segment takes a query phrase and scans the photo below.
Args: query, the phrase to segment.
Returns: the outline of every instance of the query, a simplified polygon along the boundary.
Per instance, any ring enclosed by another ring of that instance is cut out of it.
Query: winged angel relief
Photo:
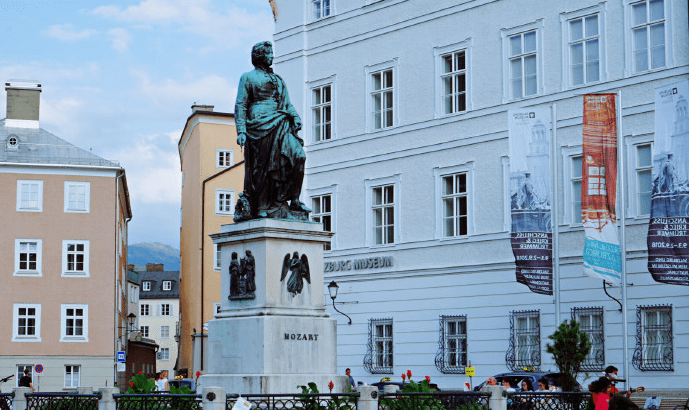
[[[287,290],[294,296],[301,293],[304,285],[302,280],[306,280],[310,285],[310,271],[308,259],[304,253],[300,258],[298,252],[295,251],[291,257],[287,253],[283,262],[282,272],[280,282],[284,281],[289,271],[291,271],[291,275],[287,281]]]

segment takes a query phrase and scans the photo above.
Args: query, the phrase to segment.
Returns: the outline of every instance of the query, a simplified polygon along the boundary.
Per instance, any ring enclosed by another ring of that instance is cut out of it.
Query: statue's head
[[[250,250],[246,250],[245,254],[250,257],[251,255],[252,257],[252,254]]]
[[[253,46],[251,55],[252,59],[252,64],[256,67],[262,66],[267,67],[272,66],[273,54],[272,43],[269,41],[263,41],[258,43]]]
[[[232,259],[237,259],[238,255],[237,256],[237,252],[232,252]]]
[[[293,258],[296,259],[300,258],[299,257],[299,255],[297,251],[296,250],[293,254]]]

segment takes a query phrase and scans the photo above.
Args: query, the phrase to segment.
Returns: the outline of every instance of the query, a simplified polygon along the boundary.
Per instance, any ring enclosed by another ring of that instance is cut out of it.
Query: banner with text
[[[654,145],[651,206],[651,214],[647,239],[648,251],[648,269],[655,281],[672,284],[689,286],[689,201],[689,119],[687,99],[689,95],[689,81],[680,82],[656,88],[655,107],[655,140]]]
[[[621,281],[621,261],[620,244],[616,223],[617,151],[617,126],[615,94],[584,94],[582,173],[581,198],[582,219],[585,233],[585,242],[583,255],[584,263],[584,274],[599,278],[618,285]]]
[[[551,125],[549,108],[542,107],[527,109],[509,110],[509,147],[511,214],[511,246],[515,257],[517,282],[527,285],[532,292],[549,295],[553,294],[552,240],[551,215],[550,168],[550,133]]]

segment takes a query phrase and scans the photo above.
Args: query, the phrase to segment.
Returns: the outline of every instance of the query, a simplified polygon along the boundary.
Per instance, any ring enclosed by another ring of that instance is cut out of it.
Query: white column
[[[358,391],[360,395],[358,400],[357,407],[358,410],[378,410],[378,390],[376,386],[366,385],[358,386]],[[397,387],[395,386],[390,386],[391,387]],[[387,388],[388,386],[384,386]]]
[[[116,410],[116,403],[114,399],[113,394],[119,394],[120,392],[119,388],[115,387],[108,387],[104,388],[100,388],[99,391],[101,397],[98,401],[98,410]]]
[[[202,390],[202,402],[204,410],[225,410],[226,406],[226,391],[224,388],[216,387],[204,387]]]
[[[31,393],[31,388],[25,387],[17,387],[13,389],[14,394],[13,405],[13,409],[22,410],[27,408],[27,399],[24,395]]]

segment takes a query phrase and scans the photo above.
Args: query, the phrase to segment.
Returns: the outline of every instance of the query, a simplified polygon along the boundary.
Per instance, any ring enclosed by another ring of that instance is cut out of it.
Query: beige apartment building
[[[208,235],[220,231],[221,225],[233,222],[234,206],[238,195],[243,189],[244,168],[242,151],[236,142],[237,136],[233,113],[213,112],[213,106],[194,104],[178,144],[182,174],[180,250],[180,331],[179,354],[176,369],[177,374],[186,374],[191,377],[198,371],[204,372],[207,356],[204,345],[206,337],[205,326],[213,317],[220,300],[221,275],[228,272],[221,272],[219,254]]]
[[[126,326],[126,268],[128,223],[132,216],[124,168],[115,162],[105,160],[77,147],[41,128],[39,121],[40,95],[43,86],[40,82],[11,80],[5,83],[7,94],[7,116],[0,124],[0,212],[4,217],[0,223],[0,275],[3,285],[0,289],[0,325],[4,330],[0,337],[0,370],[16,374],[12,382],[13,388],[26,367],[31,370],[34,387],[42,392],[72,390],[80,386],[112,386],[116,379],[116,352],[125,350],[126,336],[122,331]]]

